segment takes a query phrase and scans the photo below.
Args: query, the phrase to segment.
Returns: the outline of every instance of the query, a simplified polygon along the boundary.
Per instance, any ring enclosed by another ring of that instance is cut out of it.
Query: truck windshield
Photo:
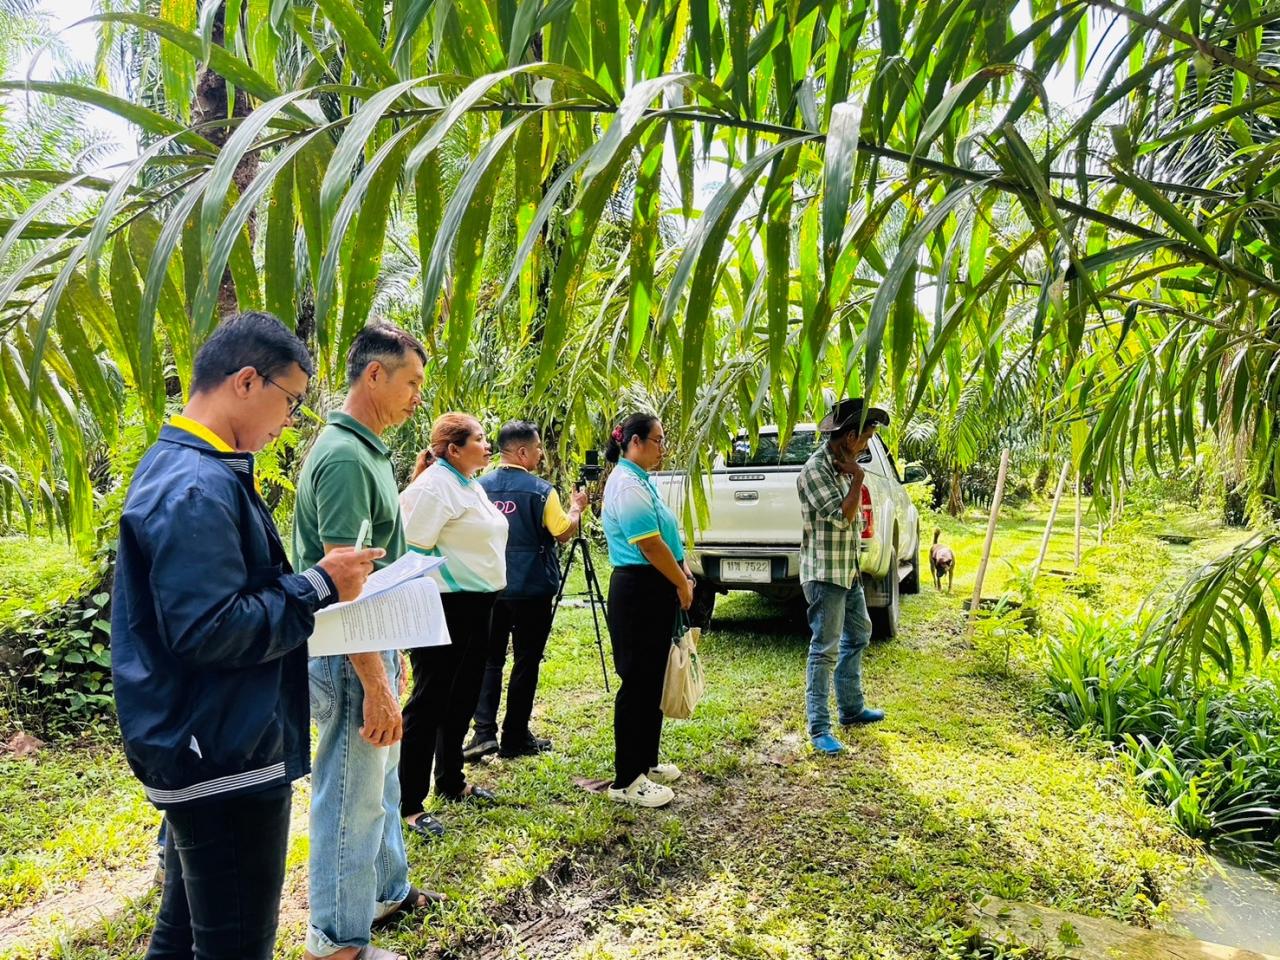
[[[793,432],[787,447],[780,452],[777,434],[760,434],[758,447],[752,451],[750,438],[744,435],[737,438],[725,459],[726,466],[733,467],[794,466],[803,465],[821,442],[821,437],[815,430]]]

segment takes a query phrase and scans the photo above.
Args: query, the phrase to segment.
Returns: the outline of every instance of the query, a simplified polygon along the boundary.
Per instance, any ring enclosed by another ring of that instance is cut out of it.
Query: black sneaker
[[[499,752],[499,745],[497,740],[491,737],[482,737],[478,734],[472,736],[471,740],[463,747],[463,757],[466,762],[478,762],[484,757]]]
[[[505,737],[498,752],[500,757],[509,758],[538,754],[549,751],[553,745],[550,740],[529,734],[524,738],[513,742]]]

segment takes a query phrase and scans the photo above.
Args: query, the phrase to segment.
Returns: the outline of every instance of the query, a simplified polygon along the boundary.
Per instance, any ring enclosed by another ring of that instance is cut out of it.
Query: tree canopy
[[[431,355],[433,405],[538,413],[565,445],[590,446],[623,397],[645,397],[673,421],[685,462],[696,468],[729,431],[772,419],[788,425],[821,411],[825,391],[874,394],[907,432],[922,420],[965,426],[947,437],[958,457],[975,450],[982,424],[1029,417],[1101,492],[1135,469],[1167,470],[1216,436],[1237,483],[1260,505],[1280,480],[1276,263],[1280,14],[1257,0],[1069,0],[544,0],[138,1],[90,15],[103,37],[101,77],[2,82],[10,95],[114,110],[140,131],[137,159],[108,169],[54,162],[0,173],[26,199],[0,227],[0,450],[14,490],[63,487],[67,525],[83,532],[92,522],[91,448],[133,419],[152,432],[186,385],[193,351],[228,309],[266,308],[300,329],[315,349],[323,379],[336,383],[349,339],[372,315],[394,319],[424,337]],[[1072,78],[1087,95],[1076,106],[1051,101],[1048,78]]]

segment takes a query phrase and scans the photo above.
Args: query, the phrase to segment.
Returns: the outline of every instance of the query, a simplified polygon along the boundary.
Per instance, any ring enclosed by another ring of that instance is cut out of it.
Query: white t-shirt
[[[400,504],[404,519],[406,540],[409,548],[424,555],[445,557],[445,564],[431,572],[442,592],[498,592],[506,586],[505,552],[509,526],[504,515],[496,509],[478,482],[467,478],[446,461],[440,460],[432,464],[400,494]]]

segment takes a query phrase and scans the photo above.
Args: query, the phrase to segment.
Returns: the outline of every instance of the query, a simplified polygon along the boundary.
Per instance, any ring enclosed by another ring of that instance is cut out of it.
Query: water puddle
[[[1188,900],[1174,910],[1173,921],[1195,937],[1213,942],[1268,953],[1280,954],[1280,878],[1241,866],[1220,857],[1214,857],[1213,862],[1203,879],[1188,890]]]

